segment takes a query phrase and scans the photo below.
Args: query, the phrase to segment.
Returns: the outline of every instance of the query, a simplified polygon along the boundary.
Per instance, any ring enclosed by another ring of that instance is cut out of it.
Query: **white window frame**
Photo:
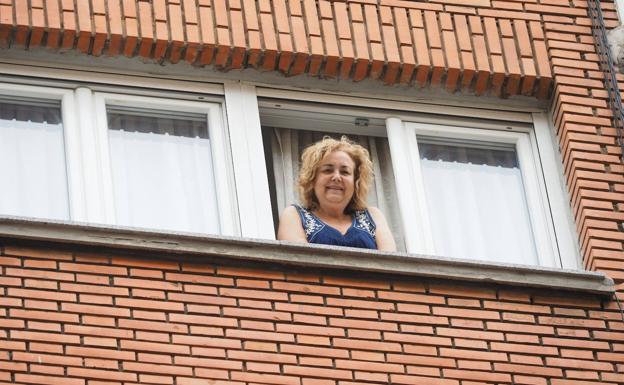
[[[96,153],[100,158],[97,162],[99,170],[92,170],[94,174],[99,174],[97,178],[101,181],[103,197],[98,202],[104,206],[97,211],[103,211],[105,223],[116,223],[109,141],[108,139],[107,106],[121,106],[177,112],[185,112],[201,114],[207,117],[208,131],[212,156],[213,170],[219,216],[220,234],[227,235],[236,235],[236,223],[234,219],[237,215],[233,199],[235,195],[231,181],[231,168],[222,166],[228,164],[228,158],[226,154],[229,144],[226,138],[223,127],[223,117],[220,106],[215,103],[197,102],[156,97],[139,96],[115,93],[93,92],[92,96],[95,108],[94,110],[96,126],[95,132],[97,149]]]
[[[353,131],[366,135],[387,136],[391,150],[393,166],[407,249],[409,253],[429,255],[436,255],[429,222],[421,173],[416,134],[422,135],[512,144],[517,150],[540,266],[571,269],[581,268],[577,239],[559,159],[556,154],[556,147],[549,121],[545,112],[531,111],[502,111],[472,108],[443,106],[333,95],[322,95],[257,87],[260,109],[285,110],[282,116],[278,112],[269,118],[273,122],[280,120],[306,125],[303,129],[315,129],[306,114],[341,113],[375,119],[385,119],[386,131],[382,134],[369,128]],[[480,119],[470,119],[468,125],[462,115]],[[337,121],[337,125],[348,123]]]
[[[399,148],[408,144],[409,129],[405,125],[430,123],[461,129],[463,116],[473,118],[467,131],[477,128],[493,130],[500,129],[500,122],[516,122],[518,127],[531,125],[529,145],[521,144],[522,148],[528,148],[537,173],[537,189],[543,209],[542,215],[547,217],[546,234],[557,242],[551,242],[550,249],[558,248],[559,262],[540,261],[543,265],[575,269],[580,268],[578,243],[551,123],[541,107],[514,107],[510,105],[457,103],[450,106],[443,100],[410,101],[361,95],[345,95],[328,92],[311,92],[236,81],[204,82],[165,79],[155,83],[153,78],[100,73],[94,78],[79,71],[48,68],[44,71],[9,65],[12,76],[31,76],[23,81],[19,78],[1,79],[0,91],[20,96],[61,100],[70,209],[70,218],[75,221],[114,224],[114,203],[112,197],[110,170],[101,164],[108,163],[108,144],[102,117],[106,100],[123,100],[157,106],[165,99],[177,106],[202,109],[205,103],[193,104],[199,99],[215,105],[204,112],[216,120],[210,124],[211,129],[218,127],[217,132],[210,132],[214,156],[215,173],[222,230],[221,234],[266,239],[275,238],[263,149],[259,109],[268,100],[286,101],[284,108],[309,113],[344,112],[385,122],[388,133],[361,133],[385,136]],[[415,253],[431,250],[431,242],[425,233],[414,237],[408,250]],[[421,202],[402,203],[402,210],[417,212]],[[413,173],[416,168],[400,171],[410,165],[405,163],[395,166],[399,172]],[[401,156],[397,153],[393,150],[393,160]]]
[[[69,162],[75,162],[75,153],[68,150],[68,146],[76,146],[76,135],[74,134],[78,128],[78,123],[72,112],[76,110],[74,92],[68,89],[43,87],[39,86],[4,83],[0,83],[0,93],[17,97],[54,100],[60,102],[61,108],[61,117],[62,121],[66,172],[69,209],[69,218],[72,219],[78,210],[77,207],[83,204],[83,195],[79,186],[80,176],[81,172],[80,167],[76,168],[68,167]]]
[[[512,145],[516,150],[524,188],[525,195],[539,263],[540,266],[555,267],[560,266],[558,249],[553,227],[548,215],[550,211],[542,197],[546,196],[543,185],[539,181],[538,163],[535,150],[535,137],[530,129],[525,132],[496,130],[443,125],[437,125],[415,122],[405,122],[395,118],[387,118],[388,138],[390,144],[398,194],[406,237],[408,251],[416,254],[438,255],[438,251],[434,248],[433,236],[430,224],[430,214],[425,200],[426,196],[420,156],[418,146],[418,136],[505,144]]]
[[[220,235],[240,236],[240,226],[238,222],[238,211],[230,151],[230,144],[226,129],[223,103],[211,101],[201,102],[157,96],[132,95],[130,90],[121,89],[117,93],[95,91],[83,86],[67,89],[47,86],[36,86],[6,83],[0,83],[0,92],[27,98],[48,99],[61,101],[61,107],[69,205],[69,219],[73,221],[103,224],[116,225],[112,176],[108,138],[108,127],[106,117],[106,105],[118,105],[172,111],[200,113],[206,116],[209,130],[219,218]]]
[[[624,24],[624,0],[615,0],[615,5],[618,18],[620,25]]]

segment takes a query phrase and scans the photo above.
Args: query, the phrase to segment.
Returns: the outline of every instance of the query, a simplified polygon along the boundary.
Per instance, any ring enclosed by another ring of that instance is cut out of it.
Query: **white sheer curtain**
[[[280,214],[286,206],[299,202],[296,183],[300,166],[301,153],[309,145],[321,139],[325,134],[339,139],[340,134],[282,128],[272,128],[264,127],[270,137],[270,151],[272,158],[274,181],[274,191],[276,198],[277,208]],[[370,190],[368,199],[369,205],[379,207],[386,217],[395,239],[397,246],[400,250],[405,250],[404,238],[396,195],[394,177],[387,138],[351,135],[346,134],[350,139],[357,142],[369,150],[373,162],[375,175],[374,184]]]
[[[12,104],[0,102],[0,178],[3,182],[0,191],[0,214],[56,219],[69,219],[69,204],[64,149],[63,127],[61,121],[59,108]]]
[[[134,116],[115,116],[109,113],[109,140],[117,224],[130,226],[216,234],[220,232],[210,142],[207,136],[207,130],[200,136],[194,136],[197,132],[187,130],[190,136],[168,135],[178,131],[178,127],[163,128],[162,122],[153,121],[154,125],[140,124],[141,119]],[[128,124],[122,125],[120,123],[135,121],[137,131],[130,132],[118,129],[121,125],[127,129],[133,129]],[[151,121],[157,118],[144,118]]]
[[[516,161],[516,154],[514,150],[499,150],[419,143],[425,190],[436,253],[444,256],[514,263],[531,264],[538,263],[524,191],[521,172]]]

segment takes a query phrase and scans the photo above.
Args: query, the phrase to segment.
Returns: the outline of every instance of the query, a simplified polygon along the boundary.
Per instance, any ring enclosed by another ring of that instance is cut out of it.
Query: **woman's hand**
[[[299,214],[294,206],[287,206],[280,217],[277,235],[277,239],[280,240],[308,243]]]
[[[396,245],[392,233],[382,212],[378,208],[374,207],[369,207],[368,209],[376,225],[376,235],[375,237],[377,245],[378,250],[383,251],[396,251]]]

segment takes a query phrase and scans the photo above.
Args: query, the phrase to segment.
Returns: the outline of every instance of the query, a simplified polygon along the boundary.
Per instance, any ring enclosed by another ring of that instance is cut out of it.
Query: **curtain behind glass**
[[[8,103],[0,102],[0,178],[3,182],[0,195],[0,213],[8,215],[24,216],[53,219],[69,219],[69,208],[63,130],[60,106],[52,106]]]
[[[272,159],[272,171],[275,183],[271,187],[276,199],[277,208],[280,214],[289,205],[299,202],[296,186],[302,152],[306,147],[328,135],[334,138],[340,138],[341,134],[282,128],[274,128],[264,127],[265,137],[270,136],[270,152]],[[381,138],[366,136],[346,135],[352,140],[363,146],[370,152],[374,167],[374,182],[369,191],[368,201],[369,205],[378,207],[385,215],[393,234],[399,250],[405,251],[405,244],[396,194],[394,177],[387,138]]]
[[[538,262],[524,191],[521,172],[518,165],[515,149],[493,149],[424,143],[420,141],[419,145],[425,190],[436,253],[444,256],[524,264],[537,264]]]
[[[165,119],[130,114],[109,113],[109,141],[117,223],[130,226],[216,234],[219,230],[218,212],[210,144],[205,116],[199,119]]]

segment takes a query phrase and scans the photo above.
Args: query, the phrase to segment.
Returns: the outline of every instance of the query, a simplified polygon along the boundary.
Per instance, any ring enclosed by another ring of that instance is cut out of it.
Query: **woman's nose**
[[[332,180],[335,179],[339,179],[341,176],[340,172],[337,170],[332,173]]]

